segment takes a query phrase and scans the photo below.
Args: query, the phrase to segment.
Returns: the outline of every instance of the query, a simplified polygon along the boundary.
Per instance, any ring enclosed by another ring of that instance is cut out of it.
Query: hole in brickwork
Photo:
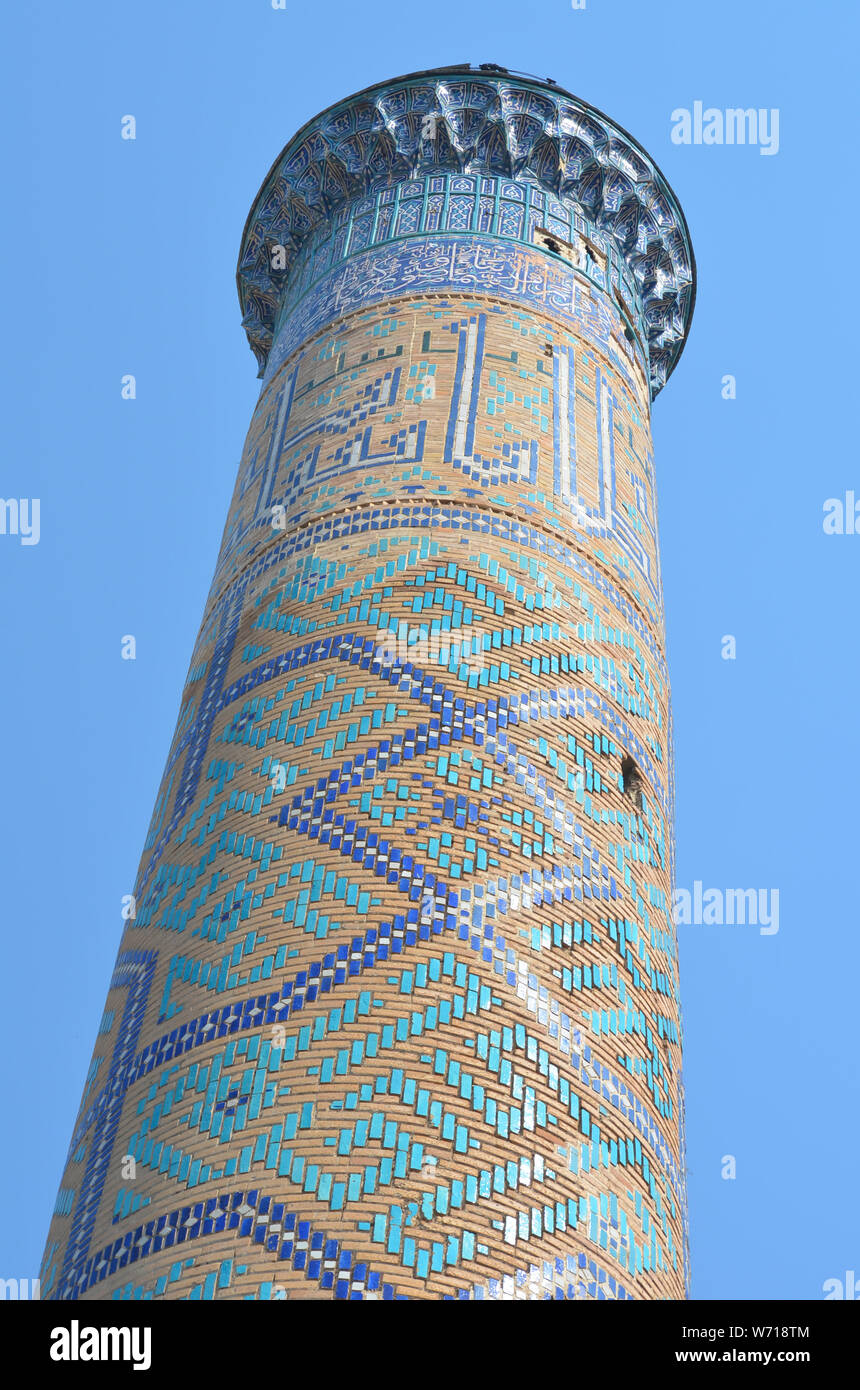
[[[579,268],[585,268],[585,252],[583,244],[579,239],[574,243],[568,241],[545,228],[539,227],[534,229],[534,237],[537,244],[553,254],[558,256],[570,264]]]
[[[643,809],[643,797],[644,781],[640,771],[634,759],[627,754],[622,760],[621,769],[623,794],[631,801],[637,810]]]

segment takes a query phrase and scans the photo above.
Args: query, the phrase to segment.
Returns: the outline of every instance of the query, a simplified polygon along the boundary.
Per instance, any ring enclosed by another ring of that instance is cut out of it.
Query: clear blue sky
[[[701,9],[686,0],[592,0],[579,12],[566,0],[435,0],[432,6],[382,0],[271,8],[270,0],[149,0],[144,6],[92,0],[83,5],[18,5],[7,18],[4,194],[11,211],[5,232],[2,496],[41,498],[40,544],[0,535],[3,739],[2,1199],[1,1277],[35,1277],[120,934],[120,898],[131,889],[258,384],[240,323],[233,276],[243,221],[269,165],[295,129],[327,104],[374,81],[442,63],[491,61],[558,81],[626,126],[659,163],[686,209],[700,282],[691,342],[653,413],[676,743],[678,885],[779,889],[779,932],[763,937],[755,927],[681,926],[694,1298],[822,1298],[822,1282],[859,1268],[857,978],[857,604],[860,536],[823,534],[823,502],[860,486],[856,436],[857,270],[849,242],[859,209],[848,133],[856,128],[857,7],[847,1],[731,0]],[[672,144],[671,112],[694,105],[779,109],[780,152],[768,158],[753,147]],[[120,400],[122,374],[137,376],[137,401]],[[136,635],[137,661],[120,660],[122,635]],[[136,115],[137,141],[119,139],[123,115]],[[722,399],[723,375],[737,377],[737,400]],[[736,637],[737,660],[721,659],[721,638]],[[721,1158],[735,1155],[737,1179],[721,1179]]]

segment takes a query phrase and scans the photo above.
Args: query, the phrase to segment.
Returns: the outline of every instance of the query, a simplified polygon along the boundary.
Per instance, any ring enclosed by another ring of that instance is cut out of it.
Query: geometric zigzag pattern
[[[123,1271],[132,1271],[135,1264],[151,1254],[169,1251],[175,1255],[181,1247],[200,1238],[228,1230],[264,1248],[303,1276],[309,1285],[330,1293],[337,1301],[359,1301],[369,1298],[398,1301],[405,1298],[380,1272],[355,1259],[354,1254],[284,1209],[284,1203],[251,1189],[182,1208],[130,1231],[93,1257],[90,1279],[79,1292]],[[621,1301],[628,1297],[622,1285],[581,1253],[516,1270],[500,1280],[493,1279],[442,1297],[479,1301],[521,1296],[545,1299],[609,1298]]]

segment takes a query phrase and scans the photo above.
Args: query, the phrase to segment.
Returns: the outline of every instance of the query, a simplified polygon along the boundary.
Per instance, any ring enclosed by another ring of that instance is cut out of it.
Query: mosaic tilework
[[[245,330],[263,372],[284,287],[293,272],[292,257],[305,239],[340,208],[378,189],[407,185],[423,176],[486,176],[505,179],[567,205],[573,215],[587,218],[620,252],[637,287],[648,326],[652,385],[656,395],[677,363],[688,329],[695,296],[694,262],[685,220],[672,190],[645,150],[605,115],[558,86],[483,65],[479,72],[463,66],[413,74],[366,90],[320,114],[286,146],[263,185],[245,228],[237,275]],[[448,225],[479,232],[491,229],[493,217],[488,194],[485,209],[479,203],[474,217],[465,205]],[[408,211],[402,231],[409,233],[420,221],[417,208]],[[272,259],[273,245],[285,249],[286,257]],[[496,229],[504,236],[513,232],[504,221]],[[371,228],[359,230],[370,242]]]
[[[673,778],[647,362],[619,284],[503,228],[504,204],[537,197],[534,184],[498,181],[481,229],[451,235],[455,176],[427,173],[422,194],[357,191],[293,259],[210,590],[135,886],[137,913],[126,925],[47,1242],[42,1297],[136,1299],[620,1299],[683,1297],[687,1264],[677,952],[671,919]],[[378,222],[413,203],[399,242]],[[491,195],[473,178],[472,219]]]
[[[581,320],[585,314],[601,320],[604,336],[619,333],[622,354],[636,362],[645,395],[645,356],[638,337],[630,331],[603,294],[593,293],[593,285],[583,276],[572,277],[567,263],[542,253],[476,236],[467,240],[440,236],[426,238],[416,237],[348,259],[318,282],[313,291],[292,302],[269,357],[264,379],[266,384],[280,365],[309,334],[350,309],[390,299],[394,293],[414,295],[444,287],[467,292],[491,279],[496,293],[511,301]]]
[[[411,237],[450,233],[467,233],[469,241],[483,236],[531,245],[542,244],[547,232],[571,247],[583,275],[602,289],[617,295],[644,340],[648,335],[638,283],[612,241],[590,222],[569,199],[563,201],[533,184],[481,176],[457,176],[441,174],[394,184],[338,208],[330,220],[319,226],[305,240],[293,264],[275,325],[275,337],[295,305],[323,276],[349,258],[386,243],[402,243]]]

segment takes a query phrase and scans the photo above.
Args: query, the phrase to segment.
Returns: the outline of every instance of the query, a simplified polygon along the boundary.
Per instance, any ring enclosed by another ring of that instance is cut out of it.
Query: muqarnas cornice
[[[594,108],[551,82],[518,76],[501,69],[483,70],[464,66],[412,74],[370,87],[324,111],[303,127],[282,151],[263,183],[243,232],[237,276],[244,326],[263,375],[281,299],[293,263],[306,238],[343,205],[370,192],[434,172],[485,173],[539,186],[571,205],[610,238],[628,264],[641,296],[648,339],[652,396],[657,394],[676,365],[689,329],[695,297],[695,264],[687,225],[675,195],[655,163],[628,133]]]

